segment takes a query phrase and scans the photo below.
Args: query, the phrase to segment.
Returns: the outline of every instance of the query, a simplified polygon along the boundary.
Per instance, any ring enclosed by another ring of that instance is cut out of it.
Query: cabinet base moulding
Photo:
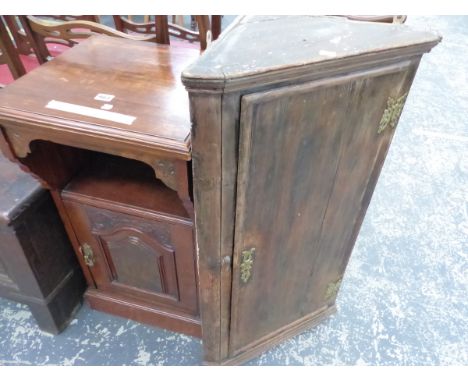
[[[310,314],[283,328],[276,332],[261,339],[255,344],[239,354],[219,362],[205,362],[204,365],[222,365],[226,366],[239,365],[258,356],[282,342],[299,334],[306,330],[311,328],[323,322],[327,318],[337,312],[336,305],[332,305]]]
[[[95,289],[89,288],[85,293],[85,298],[91,308],[106,313],[137,321],[144,324],[153,325],[169,330],[200,338],[202,337],[200,320],[192,317],[169,313],[166,311],[162,311],[150,306],[136,302],[131,302],[100,292]]]

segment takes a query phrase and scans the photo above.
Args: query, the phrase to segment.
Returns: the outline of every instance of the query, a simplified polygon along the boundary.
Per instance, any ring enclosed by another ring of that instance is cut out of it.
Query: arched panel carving
[[[93,229],[92,233],[98,238],[104,252],[108,266],[112,275],[112,283],[117,283],[128,288],[140,290],[148,293],[167,294],[178,300],[179,296],[176,267],[175,262],[175,254],[173,249],[160,243],[149,235],[137,229],[129,227],[120,227],[109,231],[101,231]]]

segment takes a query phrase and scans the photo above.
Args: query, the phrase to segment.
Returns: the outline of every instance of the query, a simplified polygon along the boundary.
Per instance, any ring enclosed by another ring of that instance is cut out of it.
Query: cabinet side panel
[[[202,331],[205,362],[212,363],[219,362],[221,355],[221,317],[220,312],[222,300],[221,289],[221,253],[220,249],[221,231],[221,139],[221,114],[222,100],[220,95],[202,94],[192,94],[190,96],[190,102],[192,125],[192,153],[196,242],[196,253],[198,257],[199,273],[199,299],[202,324]]]
[[[1,257],[0,260],[0,277],[4,276],[6,277],[8,276],[6,268],[3,264],[2,261]]]
[[[232,257],[234,242],[235,208],[235,202],[237,175],[238,151],[238,143],[240,108],[240,96],[237,92],[223,95],[222,124],[222,180],[221,217],[221,256],[222,260],[221,271],[221,359],[228,357],[228,344],[231,308],[232,264]]]
[[[36,282],[39,286],[41,291],[41,296],[48,296],[70,273],[79,272],[79,266],[74,255],[74,252],[66,234],[63,224],[58,214],[52,199],[48,192],[44,192],[44,195],[21,217],[20,221],[15,222],[15,229],[16,233],[28,260],[29,265],[34,275],[35,281],[30,285],[25,285],[24,280],[21,283],[21,288],[23,292],[29,295],[37,295]]]

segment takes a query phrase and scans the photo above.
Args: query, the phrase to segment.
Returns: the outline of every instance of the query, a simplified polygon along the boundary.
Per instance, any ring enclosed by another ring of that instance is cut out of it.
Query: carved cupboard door
[[[197,314],[197,305],[195,266],[192,251],[192,224],[178,224],[160,220],[146,219],[128,214],[108,210],[66,200],[65,204],[81,246],[81,253],[91,272],[97,289],[110,295],[161,306],[170,306],[187,313]]]
[[[267,343],[271,338],[289,334],[312,323],[314,319],[332,310],[341,279],[386,154],[392,135],[417,66],[417,62],[407,61],[395,65],[244,96],[241,103],[238,179],[231,312],[230,357]]]

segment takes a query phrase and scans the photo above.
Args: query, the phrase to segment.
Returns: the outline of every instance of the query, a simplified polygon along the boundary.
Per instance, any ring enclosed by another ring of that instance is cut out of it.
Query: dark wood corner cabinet
[[[104,36],[91,38],[24,77],[0,93],[0,118],[3,152],[41,180],[51,191],[88,282],[87,298],[92,307],[202,338],[206,364],[238,364],[334,313],[339,286],[422,54],[437,44],[441,37],[404,26],[351,21],[336,17],[240,17],[199,58],[195,51],[120,40]]]

